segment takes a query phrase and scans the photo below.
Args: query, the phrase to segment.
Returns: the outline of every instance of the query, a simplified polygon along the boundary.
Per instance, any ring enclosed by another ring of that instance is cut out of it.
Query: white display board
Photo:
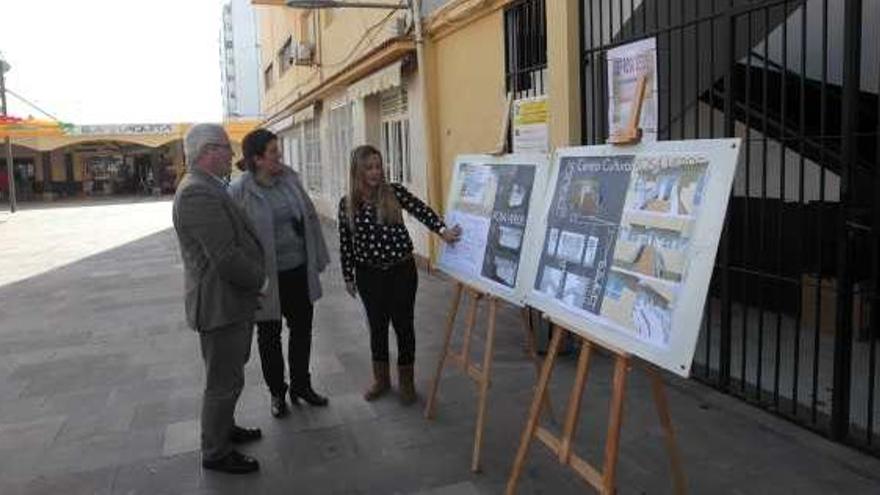
[[[480,155],[459,156],[456,160],[446,205],[445,221],[448,226],[461,225],[462,239],[454,245],[442,245],[438,263],[439,269],[468,285],[500,297],[516,305],[521,305],[531,281],[523,276],[523,261],[527,259],[527,250],[534,236],[547,182],[549,164],[546,155],[514,154],[502,156]]]
[[[543,311],[568,328],[606,346],[623,350],[682,376],[688,376],[702,320],[707,293],[741,146],[739,139],[655,142],[623,147],[607,145],[561,149],[556,153],[540,219],[541,230],[530,239],[529,256],[532,260],[525,268],[531,284],[526,303]]]

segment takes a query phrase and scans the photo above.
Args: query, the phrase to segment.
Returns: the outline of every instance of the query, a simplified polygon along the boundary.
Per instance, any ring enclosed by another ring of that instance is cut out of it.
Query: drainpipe
[[[440,172],[434,164],[435,143],[430,123],[432,117],[429,104],[427,78],[428,72],[425,54],[425,44],[421,13],[421,0],[410,0],[410,6],[413,18],[414,34],[418,71],[418,81],[422,114],[420,125],[425,145],[424,149],[427,187],[428,202],[434,209],[438,209],[441,203],[440,197],[442,188],[439,182]],[[430,235],[428,239],[429,255],[429,266],[433,264],[437,253],[436,239]]]

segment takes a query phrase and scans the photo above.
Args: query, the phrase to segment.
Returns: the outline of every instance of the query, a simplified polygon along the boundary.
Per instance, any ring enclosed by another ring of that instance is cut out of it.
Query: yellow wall
[[[437,159],[433,161],[439,168],[442,187],[441,198],[445,198],[448,190],[454,160],[457,154],[490,152],[498,145],[504,118],[506,101],[504,56],[503,11],[496,12],[432,44],[431,99],[435,121],[433,130],[436,141]]]
[[[56,150],[51,152],[51,182],[59,182],[67,180],[64,160],[65,152],[61,150]]]
[[[73,180],[77,182],[82,182],[86,165],[82,153],[73,153],[74,172],[74,176]]]
[[[343,9],[336,11],[315,11],[309,14],[302,10],[275,6],[258,6],[260,20],[260,42],[262,49],[261,71],[265,71],[269,64],[273,63],[273,83],[269,91],[262,94],[263,113],[269,118],[303,95],[321,85],[324,80],[341,71],[349,64],[392,37],[390,29],[393,19],[404,14],[400,12],[391,13],[390,17],[383,21],[389,15],[389,11],[378,9]],[[277,55],[290,35],[298,42],[306,37],[305,31],[310,22],[316,35],[314,56],[319,66],[293,66],[280,76]]]
[[[580,144],[581,140],[580,69],[579,10],[579,0],[546,0],[548,68],[548,89],[550,120],[549,126],[551,147],[555,147]]]

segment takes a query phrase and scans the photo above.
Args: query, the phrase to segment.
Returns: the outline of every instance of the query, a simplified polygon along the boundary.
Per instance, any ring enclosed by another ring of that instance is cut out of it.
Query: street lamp
[[[6,153],[7,177],[9,185],[10,213],[15,213],[16,207],[13,157],[10,136],[5,137]],[[2,53],[0,53],[0,103],[2,103],[2,115],[7,117],[7,103],[5,83],[5,74],[12,68],[4,59]]]

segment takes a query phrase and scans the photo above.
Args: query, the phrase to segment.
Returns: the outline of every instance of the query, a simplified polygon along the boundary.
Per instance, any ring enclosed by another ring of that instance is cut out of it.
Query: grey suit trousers
[[[242,322],[200,333],[201,352],[205,363],[206,378],[201,415],[201,446],[203,460],[217,460],[228,454],[231,450],[229,438],[234,422],[234,415],[237,401],[244,385],[244,367],[249,358],[253,332],[253,322]]]

